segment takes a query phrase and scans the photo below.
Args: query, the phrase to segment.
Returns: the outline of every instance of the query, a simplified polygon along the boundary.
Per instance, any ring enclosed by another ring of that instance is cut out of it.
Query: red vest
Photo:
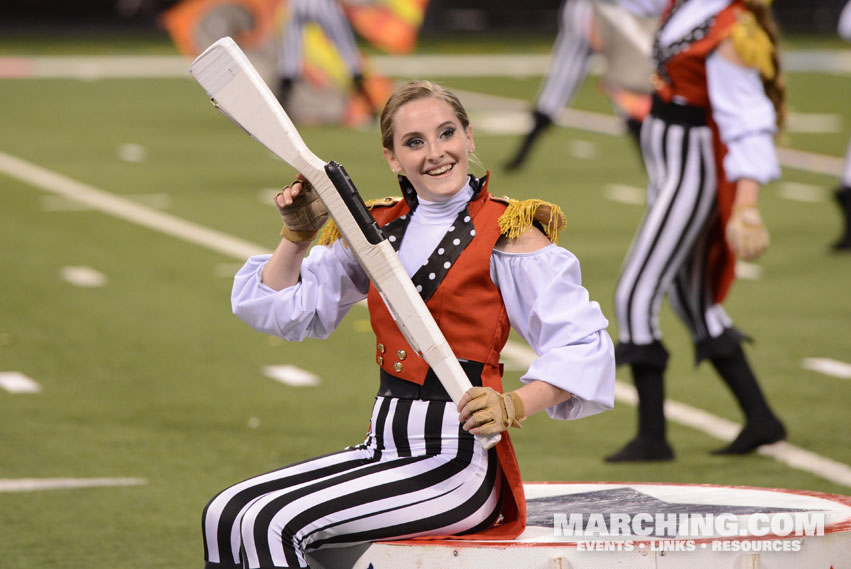
[[[426,305],[458,358],[483,363],[482,384],[502,393],[501,368],[499,362],[500,352],[507,340],[510,328],[506,310],[500,292],[490,277],[490,257],[501,232],[496,222],[507,205],[490,197],[486,182],[479,194],[468,206],[476,234],[449,271]],[[408,344],[374,286],[370,284],[368,303],[372,326],[377,338],[376,361],[388,374],[422,385],[430,367]],[[525,529],[526,508],[519,468],[510,438],[506,431],[496,449],[503,475],[502,522],[478,534],[452,537],[456,539],[514,539]],[[391,206],[372,208],[372,214],[380,226],[411,212],[404,200]],[[435,536],[425,539],[441,539],[447,536]]]
[[[484,363],[483,384],[496,388],[501,382],[499,355],[508,337],[510,326],[501,295],[490,276],[490,260],[493,249],[500,234],[496,219],[505,211],[505,204],[492,199],[484,188],[468,208],[476,231],[475,238],[462,252],[426,305],[452,348],[457,358]],[[377,338],[376,361],[388,374],[422,385],[429,367],[425,360],[416,355],[398,328],[375,287],[370,285],[368,303],[372,326]],[[373,216],[381,226],[409,212],[409,207],[403,200],[393,206],[372,209]]]
[[[740,13],[745,10],[741,0],[736,0],[716,15],[714,22],[702,39],[693,42],[663,63],[665,81],[657,84],[657,95],[669,103],[675,95],[684,99],[686,104],[709,109],[710,105],[706,76],[706,59],[728,36]],[[661,20],[665,22],[668,18],[670,6]]]

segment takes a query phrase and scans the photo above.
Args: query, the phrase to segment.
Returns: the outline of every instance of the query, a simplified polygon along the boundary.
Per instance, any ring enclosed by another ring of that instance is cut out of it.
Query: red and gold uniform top
[[[500,353],[506,342],[511,328],[506,308],[499,290],[491,277],[491,256],[500,236],[515,237],[537,222],[553,241],[564,222],[561,212],[557,207],[539,200],[518,201],[493,196],[488,192],[487,177],[481,180],[473,179],[474,195],[422,270],[411,277],[423,297],[429,310],[458,359],[482,364],[481,384],[503,393]],[[376,288],[370,283],[367,299],[372,327],[376,336],[375,360],[383,372],[402,380],[422,385],[430,369],[427,363],[411,348]],[[495,448],[503,476],[501,522],[480,533],[453,537],[457,539],[510,539],[519,535],[525,527],[526,508],[519,467],[508,432]],[[375,219],[398,248],[416,199],[387,198],[368,203]],[[326,244],[337,236],[333,227],[319,241]]]
[[[710,103],[707,82],[706,59],[724,40],[730,37],[732,29],[738,22],[742,14],[747,11],[741,0],[734,0],[726,8],[711,16],[673,43],[663,46],[660,41],[661,34],[672,17],[685,3],[680,1],[673,1],[663,14],[654,44],[654,58],[657,68],[653,80],[657,96],[667,103],[672,102],[709,109]]]

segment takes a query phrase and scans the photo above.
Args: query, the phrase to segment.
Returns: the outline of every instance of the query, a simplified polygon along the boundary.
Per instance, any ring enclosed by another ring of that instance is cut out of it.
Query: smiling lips
[[[445,165],[428,171],[425,173],[432,176],[436,176],[444,173],[452,169],[454,165],[452,164],[447,164]]]

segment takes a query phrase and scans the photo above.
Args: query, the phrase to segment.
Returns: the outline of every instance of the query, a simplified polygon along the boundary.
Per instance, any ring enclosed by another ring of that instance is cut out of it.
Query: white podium
[[[524,483],[527,500],[527,530],[513,541],[402,540],[317,552],[310,565],[329,569],[607,569],[851,569],[851,496],[791,490],[735,486],[628,483]]]

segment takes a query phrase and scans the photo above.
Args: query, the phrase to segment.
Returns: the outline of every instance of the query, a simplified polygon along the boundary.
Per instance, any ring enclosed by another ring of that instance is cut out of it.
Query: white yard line
[[[789,132],[802,133],[837,133],[842,131],[842,119],[839,115],[832,113],[802,113],[790,112],[787,116],[787,120],[786,127]]]
[[[555,121],[560,126],[615,136],[622,136],[625,131],[623,121],[614,115],[565,108]],[[779,163],[784,167],[836,177],[841,174],[844,158],[825,155],[788,148],[777,148]],[[492,112],[511,113],[522,111],[528,112],[528,102],[512,98],[466,91],[456,89],[455,92],[472,114]],[[501,126],[498,122],[484,122],[486,124]],[[500,132],[498,127],[495,132]],[[481,116],[487,117],[487,113]]]
[[[851,364],[828,358],[807,358],[802,361],[802,367],[826,375],[842,379],[851,379]]]
[[[0,152],[0,171],[36,187],[132,223],[235,257],[243,259],[253,255],[265,253],[267,249],[223,233],[165,213],[72,179],[22,159]]]
[[[851,73],[851,51],[846,49],[830,50],[784,50],[782,55],[784,71],[804,73],[836,73],[847,74]]]
[[[20,492],[80,488],[147,485],[147,480],[142,478],[21,478],[19,479],[0,479],[0,492]]]
[[[517,78],[543,76],[549,68],[550,56],[543,54],[483,54],[449,55],[374,56],[370,58],[380,73],[391,76],[411,78],[420,78],[428,76],[463,77],[504,76]]]
[[[851,488],[851,466],[819,455],[785,442],[760,447],[757,452],[774,459],[796,469],[808,472],[816,476]],[[741,425],[687,404],[666,398],[665,405],[665,415],[670,420],[689,427],[726,442],[732,441],[742,429]],[[525,344],[509,341],[502,353],[512,368],[527,368],[538,356]],[[616,380],[615,389],[615,397],[617,401],[633,406],[637,405],[637,395],[634,387],[620,380]]]
[[[108,278],[101,272],[87,266],[67,266],[60,269],[61,277],[67,282],[75,286],[83,288],[91,288],[102,287],[106,285]]]
[[[777,194],[781,197],[788,200],[809,203],[820,203],[828,200],[828,190],[823,186],[793,182],[786,182],[782,181],[777,183]]]
[[[263,367],[263,373],[267,376],[283,384],[294,387],[302,387],[315,386],[320,383],[320,377],[313,373],[298,367],[290,365],[273,365]]]
[[[840,176],[842,170],[843,158],[824,155],[787,148],[778,148],[777,152],[780,165],[790,168],[836,177]]]
[[[120,160],[131,163],[143,163],[147,158],[147,149],[143,146],[136,143],[123,143],[118,148],[116,152],[117,155]]]
[[[795,469],[802,470],[835,483],[851,487],[851,466],[825,457],[785,442],[781,442],[770,445],[765,445],[757,449],[757,453],[770,457]],[[665,400],[665,414],[668,419],[693,428],[727,442],[732,441],[741,429],[740,425],[686,404],[671,400]]]
[[[0,372],[0,388],[10,393],[38,393],[42,390],[39,383],[22,373],[15,371]]]
[[[96,80],[110,78],[154,78],[183,77],[188,75],[188,70],[191,60],[180,56],[40,56],[36,57],[0,57],[0,78],[51,79],[67,79]]]
[[[736,277],[745,280],[759,280],[762,275],[762,269],[760,265],[740,260],[737,260],[735,266],[735,273]]]
[[[621,203],[633,205],[643,205],[646,201],[646,189],[638,187],[620,184],[607,184],[604,188],[604,197],[609,200]]]
[[[156,56],[109,55],[101,56],[23,56],[0,57],[0,78],[76,79],[93,80],[108,78],[149,78],[188,77],[188,69],[191,59],[180,55]],[[455,54],[371,55],[368,62],[381,74],[399,77],[424,77],[428,76],[457,77],[505,76],[514,77],[540,77],[547,73],[550,63],[550,54]],[[851,51],[838,49],[783,51],[783,64],[785,72],[851,74]],[[598,74],[604,70],[602,59],[594,56],[591,62],[591,73]]]
[[[851,466],[828,458],[785,442],[776,443],[757,448],[758,453],[772,458],[793,468],[811,473],[816,476],[851,488]],[[726,442],[732,441],[741,429],[742,425],[714,415],[703,410],[674,400],[665,399],[665,415],[670,420],[689,427]],[[629,398],[633,405],[637,403],[637,397],[633,386],[620,382],[619,392],[622,396],[627,391],[632,392]]]
[[[71,199],[82,201],[94,209],[155,230],[214,251],[243,260],[248,256],[268,252],[265,248],[143,206],[37,166],[26,161],[0,152],[0,171],[43,190],[63,195]],[[821,456],[815,463],[808,460],[801,460],[802,454],[810,452],[790,445],[782,445],[771,450],[770,456],[795,468],[807,471],[819,477],[851,487],[851,467]],[[536,357],[532,349],[512,346],[514,357],[523,362],[530,362]],[[729,440],[727,429],[722,436],[716,429],[703,427],[699,421],[695,427],[712,436]],[[812,464],[834,464],[833,470],[826,470],[820,467],[812,468]],[[671,418],[678,422],[687,420],[688,412],[682,417]],[[621,394],[630,386],[621,386],[619,390]],[[707,413],[690,407],[697,413]]]
[[[39,56],[35,57],[0,57],[0,79],[72,78],[90,80],[133,77],[142,78],[166,77],[191,78],[188,69],[191,59],[181,56]],[[396,77],[459,76],[542,76],[548,71],[549,55],[531,54],[467,54],[463,55],[432,55],[376,56],[370,58],[380,73]],[[851,52],[841,50],[823,51],[812,51],[784,52],[784,66],[787,71],[851,73]],[[619,136],[624,132],[622,121],[615,116],[566,108],[556,122],[563,126]],[[843,159],[784,148],[777,151],[782,166],[834,176],[840,176]],[[500,111],[513,110],[528,113],[529,101],[486,95],[467,93],[467,99],[478,104],[485,99],[491,103],[485,107]],[[811,127],[814,121],[822,128],[833,127],[833,119],[825,115],[798,115]],[[504,127],[494,125],[498,131]]]

